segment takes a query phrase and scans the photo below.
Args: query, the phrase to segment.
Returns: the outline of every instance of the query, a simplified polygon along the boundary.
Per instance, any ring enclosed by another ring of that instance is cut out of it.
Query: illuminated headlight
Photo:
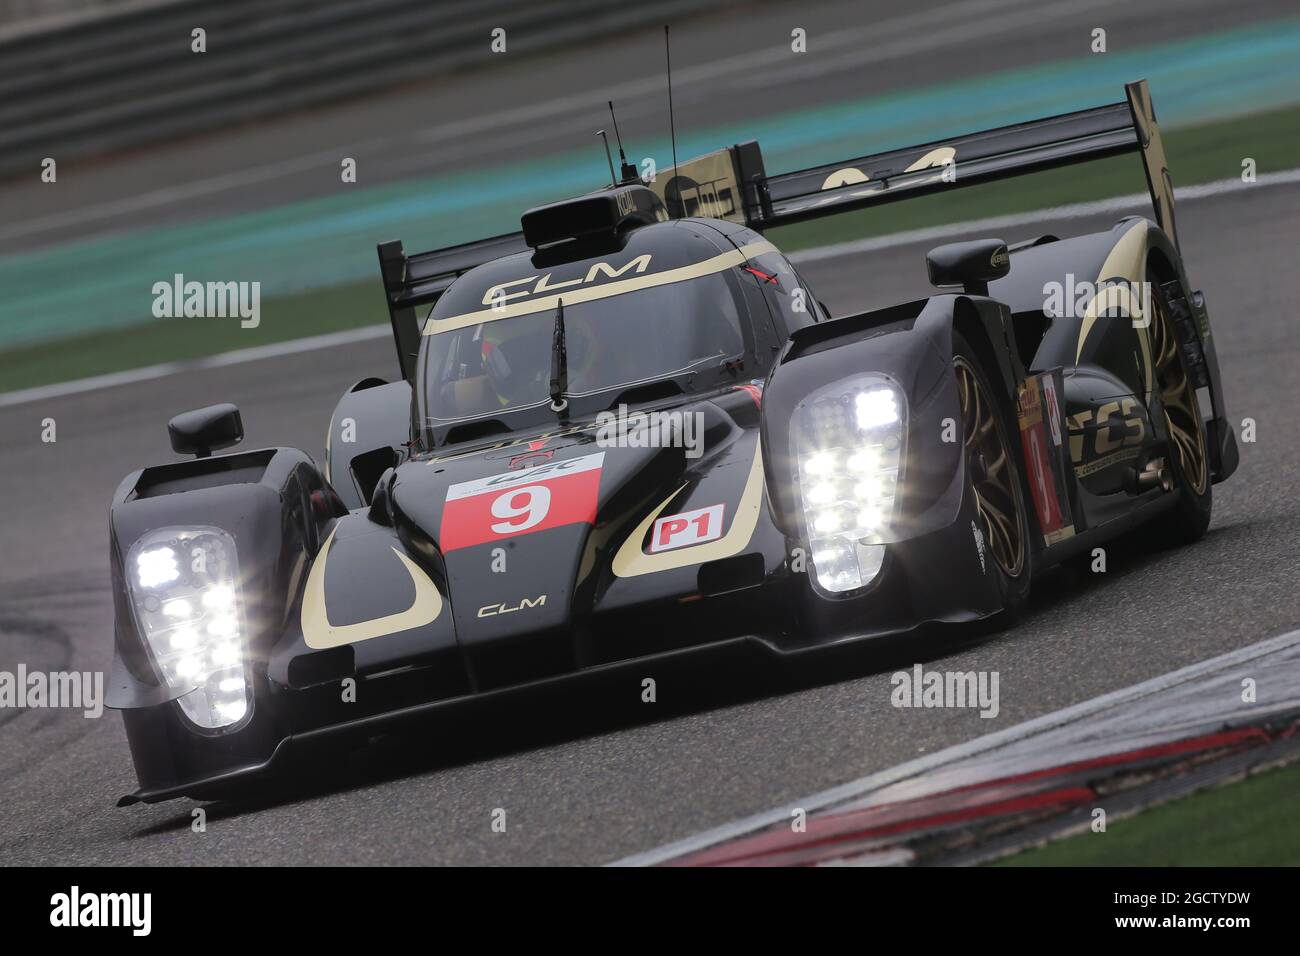
[[[825,591],[840,593],[867,586],[880,571],[894,516],[905,423],[904,397],[894,385],[882,376],[870,375],[839,383],[816,392],[797,409],[794,425],[799,491],[816,582]]]
[[[238,723],[248,711],[249,703],[244,661],[245,635],[235,545],[231,536],[217,528],[163,528],[150,533],[135,543],[128,554],[126,573],[139,627],[154,662],[171,690],[182,693],[178,701],[187,718],[200,727],[214,730]]]

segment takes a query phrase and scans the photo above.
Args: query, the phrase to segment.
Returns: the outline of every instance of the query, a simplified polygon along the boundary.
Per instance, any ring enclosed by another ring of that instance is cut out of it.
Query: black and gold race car
[[[609,188],[524,212],[519,233],[407,257],[398,241],[378,248],[402,378],[358,381],[331,416],[323,469],[303,451],[281,447],[214,455],[243,437],[237,408],[221,404],[181,414],[168,424],[174,450],[194,457],[137,471],[122,481],[111,510],[116,652],[109,704],[122,709],[141,788],[123,802],[222,795],[281,766],[300,743],[377,735],[396,722],[512,689],[626,671],[641,679],[660,665],[735,650],[787,662],[860,640],[992,619],[1024,605],[1035,573],[1142,523],[1169,541],[1195,541],[1209,524],[1212,486],[1237,466],[1204,298],[1186,276],[1175,236],[1173,194],[1145,82],[1121,103],[817,168],[767,176],[756,142],[724,148],[644,185],[629,167]],[[1155,219],[1126,218],[1104,232],[1070,238],[1044,236],[1009,246],[997,237],[937,247],[926,258],[937,295],[882,310],[831,317],[764,229],[1132,150],[1143,158]]]

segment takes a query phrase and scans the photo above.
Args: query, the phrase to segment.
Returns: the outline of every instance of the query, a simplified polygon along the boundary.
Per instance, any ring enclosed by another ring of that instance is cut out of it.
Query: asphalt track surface
[[[954,648],[918,644],[896,661],[859,663],[839,680],[774,689],[733,674],[720,674],[708,694],[661,683],[657,708],[529,701],[507,720],[434,727],[424,737],[376,747],[322,769],[323,779],[258,801],[210,808],[207,833],[192,833],[189,800],[119,811],[112,803],[136,786],[120,719],[51,711],[0,712],[0,859],[12,863],[597,863],[613,860],[1300,626],[1300,499],[1295,495],[1300,439],[1293,388],[1297,358],[1294,310],[1300,288],[1291,241],[1300,229],[1300,187],[1279,185],[1186,203],[1178,213],[1189,271],[1209,297],[1231,414],[1257,420],[1259,441],[1242,446],[1242,466],[1230,482],[1215,487],[1214,521],[1205,541],[1189,549],[1157,553],[1135,536],[1110,547],[1107,574],[1056,573],[1042,580],[1026,619],[1009,629]],[[336,394],[360,375],[392,373],[391,345],[376,341],[189,374],[2,410],[0,428],[5,455],[0,494],[12,504],[0,557],[0,669],[97,670],[109,666],[111,609],[107,587],[106,507],[118,479],[139,463],[170,460],[164,420],[180,408],[231,399],[243,408],[248,447],[293,443],[319,454],[324,422]],[[924,245],[882,250],[867,258],[809,263],[806,278],[836,312],[925,294]],[[956,710],[896,710],[889,705],[891,670],[938,654],[942,669],[990,669],[1001,674],[1001,712],[995,720]],[[1002,238],[1106,226],[1102,219],[1027,226]],[[44,417],[58,421],[57,444],[37,441]],[[491,830],[493,809],[507,810],[506,833]]]
[[[1258,422],[1258,442],[1242,446],[1241,470],[1215,492],[1215,518],[1206,540],[1191,549],[1157,553],[1135,536],[1111,546],[1105,576],[1062,571],[1041,580],[1027,617],[1012,628],[966,644],[905,647],[899,660],[861,662],[835,678],[776,687],[732,673],[716,675],[707,689],[661,682],[658,705],[529,701],[508,717],[431,727],[425,736],[377,746],[322,768],[320,777],[254,802],[209,807],[207,833],[192,833],[189,801],[118,810],[113,802],[136,786],[121,722],[112,712],[95,721],[65,710],[0,711],[0,861],[7,863],[599,863],[623,857],[1300,626],[1300,507],[1296,493],[1300,440],[1295,398],[1297,269],[1293,238],[1300,233],[1300,186],[1275,186],[1180,204],[1179,224],[1190,275],[1209,297],[1231,417]],[[106,670],[112,653],[107,561],[107,506],[120,477],[140,465],[171,460],[164,423],[176,411],[226,399],[241,405],[249,446],[296,445],[319,457],[329,410],[349,383],[371,374],[393,377],[393,347],[379,339],[0,409],[0,495],[8,504],[0,552],[0,670]],[[607,44],[530,76],[466,77],[435,94],[410,91],[221,137],[94,164],[81,194],[60,211],[25,187],[0,191],[9,224],[205,181],[242,154],[250,168],[332,147],[332,137],[393,129],[397,114],[488,123],[486,134],[455,139],[468,153],[447,155],[437,143],[374,154],[393,178],[473,163],[522,136],[534,150],[570,148],[575,131],[555,126],[556,115],[589,136],[588,106],[571,101],[607,70],[645,55],[647,85],[659,67],[657,38],[649,34]],[[840,65],[802,77],[771,74],[752,102],[744,91],[762,70],[738,72],[726,98],[736,111],[785,107],[803,98],[928,82],[939,62],[948,76],[994,69],[989,46],[961,35],[977,18],[952,4],[920,4],[906,14],[949,21],[943,39],[913,50],[920,27],[896,13],[869,24],[844,3],[817,5],[801,18],[812,31],[840,16],[876,38],[873,59],[844,52]],[[1280,3],[1183,3],[1184,15],[1161,23],[1168,4],[1092,3],[1061,5],[1040,18],[1028,4],[961,4],[984,12],[997,49],[1031,60],[1077,54],[1101,13],[1112,34],[1148,42],[1291,12]],[[836,314],[926,295],[922,244],[806,265],[805,277]],[[230,189],[31,233],[29,242],[53,242],[81,232],[142,226],[314,194],[309,176],[258,177]],[[947,669],[1000,671],[1001,713],[989,721],[972,711],[896,710],[889,705],[891,670],[921,658]],[[788,36],[789,16],[759,4],[743,19],[709,18],[675,36],[675,64],[704,64],[718,38]],[[709,91],[684,80],[677,102],[679,124],[707,125]],[[1004,240],[1106,227],[1113,217],[1009,229]],[[531,84],[538,104],[558,102],[548,119],[499,118]],[[650,123],[660,92],[649,86],[624,98]],[[58,442],[39,441],[44,418],[56,419]],[[506,833],[490,828],[495,808],[507,810]]]

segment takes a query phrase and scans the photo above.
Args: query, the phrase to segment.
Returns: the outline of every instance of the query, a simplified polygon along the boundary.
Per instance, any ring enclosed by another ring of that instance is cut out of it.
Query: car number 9
[[[494,533],[503,535],[516,533],[530,529],[545,520],[551,504],[551,491],[544,484],[509,490],[496,498],[491,504],[491,513],[494,518],[505,519],[491,525],[491,529]]]

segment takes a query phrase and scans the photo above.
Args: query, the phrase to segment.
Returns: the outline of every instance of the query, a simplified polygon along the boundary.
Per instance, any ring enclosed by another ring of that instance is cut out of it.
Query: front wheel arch
[[[1008,458],[1007,466],[1011,471],[1009,488],[1017,526],[1014,531],[1022,536],[1020,570],[1014,577],[1007,573],[995,559],[993,563],[1005,609],[1013,615],[1027,603],[1034,570],[1035,542],[1040,540],[1034,509],[1030,506],[1031,494],[1025,476],[1015,403],[998,396],[989,396],[994,404],[994,416],[1001,431],[1000,441]],[[966,339],[959,329],[954,327],[952,357],[955,376],[959,364],[973,368],[976,379],[983,379],[982,386],[991,391],[996,388],[991,379],[990,368],[982,354],[985,350]],[[968,461],[964,461],[968,493],[978,502],[977,477]],[[993,539],[986,526],[985,533],[992,551]],[[965,406],[963,402],[963,419],[965,419]]]

